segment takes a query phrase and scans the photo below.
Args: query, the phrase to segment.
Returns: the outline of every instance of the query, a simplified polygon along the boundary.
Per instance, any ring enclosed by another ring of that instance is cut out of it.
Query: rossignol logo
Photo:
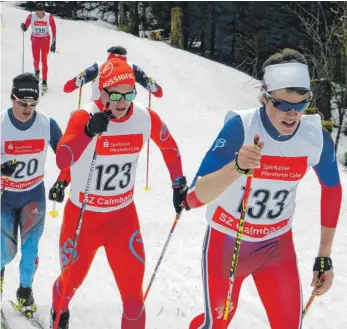
[[[100,69],[100,77],[102,78],[106,78],[112,73],[113,69],[113,64],[109,62],[107,62],[103,64]]]
[[[121,74],[114,76],[105,82],[103,84],[103,88],[105,88],[113,84],[119,82],[117,81],[130,80],[135,80],[134,74],[132,73],[123,73],[125,74]]]

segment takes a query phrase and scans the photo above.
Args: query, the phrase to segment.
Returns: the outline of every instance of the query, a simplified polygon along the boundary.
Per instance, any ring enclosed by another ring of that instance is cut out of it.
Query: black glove
[[[191,210],[190,209],[186,201],[186,197],[188,190],[187,182],[185,176],[181,176],[183,177],[176,178],[176,180],[172,183],[173,193],[173,202],[176,213],[180,213],[182,211],[182,207],[183,208],[187,210]]]
[[[313,271],[315,271],[319,272],[319,278],[323,273],[332,269],[333,268],[332,259],[329,257],[316,257],[315,260],[313,268]]]
[[[1,165],[1,174],[2,176],[6,176],[11,177],[15,171],[18,163],[14,160],[10,160],[8,161],[7,161],[2,164]]]
[[[98,112],[93,115],[91,115],[91,119],[88,122],[85,127],[85,131],[86,135],[90,137],[94,137],[96,134],[101,133],[107,131],[108,124],[110,119],[113,118],[112,113],[111,111],[104,111],[102,112]]]
[[[23,24],[22,22],[21,27],[22,31],[25,32],[27,31],[27,28],[24,22]]]
[[[55,53],[56,49],[56,39],[52,39],[51,48],[50,46],[50,51],[53,53]]]
[[[49,191],[49,200],[55,201],[60,203],[63,202],[65,195],[64,191],[68,184],[67,183],[65,180],[58,180]]]

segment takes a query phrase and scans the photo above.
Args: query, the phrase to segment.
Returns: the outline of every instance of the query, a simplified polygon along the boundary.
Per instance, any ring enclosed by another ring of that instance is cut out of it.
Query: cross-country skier
[[[41,55],[42,73],[42,86],[44,91],[48,91],[47,81],[48,71],[48,67],[47,60],[49,52],[55,53],[56,49],[56,28],[55,21],[52,15],[45,12],[44,5],[41,3],[37,3],[35,7],[35,12],[29,14],[25,22],[21,24],[22,31],[25,33],[31,24],[32,28],[31,38],[32,44],[32,51],[34,63],[34,68],[36,77],[40,79],[40,68],[39,70],[40,57]],[[52,36],[52,42],[50,47],[50,40],[49,27],[51,28]]]
[[[116,58],[121,59],[125,61],[133,68],[135,75],[136,82],[146,89],[150,91],[154,96],[159,98],[162,97],[163,93],[161,86],[155,82],[152,78],[148,77],[146,73],[138,66],[127,61],[127,52],[125,48],[121,46],[113,46],[106,51],[109,53],[107,60],[112,58]],[[100,96],[100,92],[98,86],[98,81],[99,69],[105,61],[101,61],[95,63],[75,77],[66,82],[64,86],[64,93],[71,93],[82,85],[92,82],[92,93],[91,100],[97,100]]]
[[[67,329],[69,320],[69,304],[74,294],[82,283],[99,248],[104,247],[112,271],[121,295],[123,306],[122,329],[145,329],[145,311],[142,288],[145,266],[145,253],[134,198],[135,177],[138,159],[141,149],[148,139],[152,138],[160,149],[171,177],[173,190],[173,200],[176,212],[181,211],[182,192],[188,189],[182,171],[181,159],[177,145],[166,126],[155,112],[139,104],[132,103],[136,96],[134,71],[125,61],[118,59],[111,59],[101,66],[99,82],[100,98],[86,105],[83,110],[74,111],[70,119],[66,130],[58,146],[57,157],[57,164],[60,169],[71,168],[71,197],[66,203],[60,237],[60,253],[62,270],[53,287],[53,306],[51,314],[51,329],[59,313],[59,329]],[[82,223],[75,252],[73,250],[77,226],[81,219]],[[80,209],[87,193],[87,200],[84,212]],[[98,156],[93,160],[94,151]]]
[[[44,180],[44,172],[47,149],[49,145],[55,151],[62,134],[60,129],[55,121],[36,109],[39,99],[39,81],[32,73],[24,73],[14,78],[11,94],[12,104],[11,108],[1,113],[1,188],[2,192],[1,201],[1,281],[3,285],[5,266],[13,260],[17,252],[18,244],[18,227],[20,230],[22,258],[20,264],[20,285],[17,291],[18,305],[29,318],[36,309],[32,289],[32,283],[38,263],[38,246],[44,227],[46,207]],[[59,175],[58,180],[69,182],[69,171],[66,170]]]
[[[207,204],[206,218],[208,223],[203,249],[202,262],[205,312],[194,318],[190,325],[190,329],[213,329],[226,328],[227,324],[223,318],[229,285],[229,277],[238,226],[248,170],[254,170],[254,177],[251,183],[247,212],[229,310],[228,324],[232,320],[237,307],[240,289],[244,279],[252,275],[260,297],[266,310],[271,329],[300,329],[303,309],[299,276],[291,229],[294,214],[297,185],[312,166],[317,175],[322,189],[321,206],[321,231],[320,246],[314,261],[312,286],[315,286],[313,293],[319,296],[327,292],[333,283],[333,267],[331,257],[332,244],[341,206],[342,192],[334,149],[334,143],[328,132],[322,128],[320,117],[316,115],[303,115],[303,111],[309,106],[312,95],[310,89],[310,78],[305,58],[295,50],[286,49],[268,58],[264,64],[265,75],[263,80],[262,107],[239,112],[233,111],[228,113],[224,126],[203,160],[187,196],[188,205],[193,208]],[[324,272],[321,286],[317,286],[319,269],[322,264]],[[260,142],[257,146],[252,145],[255,134],[260,135]]]

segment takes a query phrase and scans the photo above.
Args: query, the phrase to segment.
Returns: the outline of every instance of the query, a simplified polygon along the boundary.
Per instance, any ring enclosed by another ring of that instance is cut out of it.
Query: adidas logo
[[[35,214],[39,215],[40,213],[38,209],[39,208],[35,208],[35,209],[31,211],[31,214]]]

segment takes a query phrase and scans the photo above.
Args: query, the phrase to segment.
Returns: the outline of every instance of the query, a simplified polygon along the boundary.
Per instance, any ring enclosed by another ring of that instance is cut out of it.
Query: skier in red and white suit
[[[43,4],[37,3],[35,8],[35,12],[29,14],[25,22],[20,25],[24,33],[27,30],[31,24],[32,30],[31,38],[32,44],[32,51],[34,63],[34,68],[36,77],[40,79],[40,69],[39,71],[40,56],[41,54],[42,74],[42,80],[43,87],[47,86],[48,67],[47,60],[48,55],[49,51],[54,53],[56,49],[56,28],[55,21],[52,15],[45,12]],[[50,48],[50,40],[49,27],[51,27],[52,35],[52,43]]]
[[[60,252],[62,272],[53,286],[53,308],[51,314],[51,322],[55,321],[57,314],[60,314],[59,328],[64,329],[68,328],[69,316],[68,306],[76,290],[82,283],[88,272],[91,263],[98,249],[103,246],[122,298],[123,306],[122,329],[145,329],[145,312],[142,287],[145,268],[145,253],[137,214],[133,196],[137,163],[141,149],[148,139],[152,138],[161,151],[170,174],[174,193],[173,199],[176,212],[181,210],[181,196],[187,189],[185,178],[182,172],[181,158],[175,141],[164,124],[155,112],[141,105],[132,102],[136,95],[134,71],[126,62],[118,59],[110,59],[101,67],[99,85],[101,98],[86,105],[83,110],[76,110],[71,116],[66,130],[58,146],[57,155],[58,168],[71,168],[71,196],[66,205],[60,237]],[[90,181],[88,198],[83,218],[83,222],[76,249],[71,261],[72,246],[75,236],[94,152],[96,149],[97,155],[94,171]]]

